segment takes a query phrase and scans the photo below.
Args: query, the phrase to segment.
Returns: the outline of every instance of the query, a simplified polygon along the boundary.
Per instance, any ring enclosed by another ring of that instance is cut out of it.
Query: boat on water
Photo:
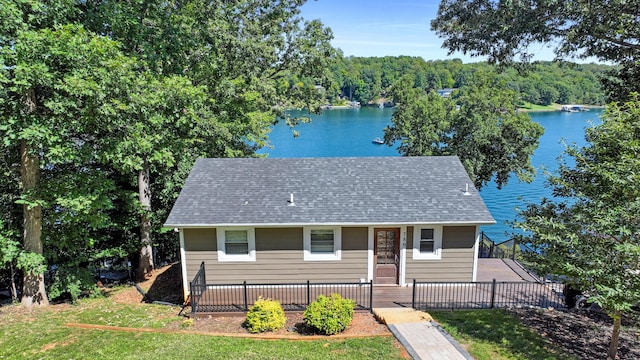
[[[371,141],[373,142],[371,143],[378,144],[384,144],[384,140],[383,140],[378,137],[377,137]]]
[[[568,112],[576,112],[586,111],[590,110],[583,105],[563,105],[561,109],[561,111]]]

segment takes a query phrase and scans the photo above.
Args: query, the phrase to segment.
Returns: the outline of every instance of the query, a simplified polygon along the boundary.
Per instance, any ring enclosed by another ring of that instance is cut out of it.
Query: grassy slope
[[[140,304],[118,304],[108,298],[83,300],[77,305],[59,305],[28,312],[18,306],[0,307],[0,359],[22,359],[26,358],[49,359],[198,359],[206,358],[225,359],[282,359],[286,358],[333,359],[337,357],[347,359],[401,359],[400,352],[394,345],[393,338],[352,339],[344,340],[298,341],[279,340],[275,341],[177,334],[149,333],[132,333],[71,328],[63,325],[70,322],[136,327],[161,328],[173,322],[180,322],[184,319],[175,315],[179,311],[174,307]]]
[[[521,360],[552,359],[572,360],[576,358],[565,354],[565,350],[556,347],[532,331],[523,326],[519,321],[501,310],[473,310],[469,311],[437,312],[429,312],[441,325],[451,335],[466,348],[475,359],[484,360],[523,359]]]

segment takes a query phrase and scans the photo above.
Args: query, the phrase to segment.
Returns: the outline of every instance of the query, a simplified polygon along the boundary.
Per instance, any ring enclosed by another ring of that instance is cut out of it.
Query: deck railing
[[[562,283],[514,282],[505,282],[493,280],[492,282],[419,282],[414,279],[413,284],[412,307],[419,310],[438,309],[474,309],[508,307],[516,307],[565,308],[564,299],[562,293]]]
[[[478,257],[483,258],[510,258],[515,260],[517,256],[518,248],[518,244],[514,239],[510,239],[499,243],[496,243],[483,232],[482,231],[478,252]]]
[[[332,283],[328,282],[278,283],[250,283],[246,282],[230,284],[207,284],[204,275],[204,262],[190,284],[191,294],[191,305],[192,313],[237,312],[246,312],[258,298],[269,298],[280,302],[285,311],[302,311],[321,294],[327,296],[334,293],[338,293],[344,298],[352,299],[356,302],[355,310],[365,310],[372,311],[373,287],[373,282]]]

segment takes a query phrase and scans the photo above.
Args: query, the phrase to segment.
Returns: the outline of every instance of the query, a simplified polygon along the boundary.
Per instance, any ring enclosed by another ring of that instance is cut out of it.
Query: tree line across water
[[[482,62],[464,64],[460,59],[427,61],[420,57],[400,56],[389,56],[385,57],[341,57],[330,66],[330,85],[326,90],[326,96],[332,104],[342,99],[346,99],[364,104],[376,103],[387,97],[389,88],[405,75],[410,74],[414,77],[413,88],[421,88],[426,91],[451,88],[460,88],[469,84],[477,73],[496,70],[495,66]],[[508,88],[519,94],[520,100],[524,103],[547,106],[553,103],[603,105],[606,101],[605,92],[601,85],[601,79],[609,77],[614,66],[599,64],[580,64],[568,62],[554,62],[547,61],[531,64],[525,73],[515,68],[506,68],[496,71],[496,77]]]

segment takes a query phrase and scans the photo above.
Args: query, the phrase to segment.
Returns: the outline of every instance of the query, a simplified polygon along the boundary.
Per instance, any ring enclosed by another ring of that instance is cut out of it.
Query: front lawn
[[[9,359],[204,359],[292,359],[296,358],[313,359],[401,359],[401,352],[395,343],[393,337],[377,337],[362,339],[329,339],[316,341],[262,340],[190,334],[162,333],[136,333],[85,329],[66,327],[65,323],[84,323],[128,327],[165,328],[182,322],[184,318],[176,316],[179,308],[144,304],[120,304],[108,298],[82,300],[76,305],[56,305],[30,312],[17,305],[0,307],[0,359]]]

